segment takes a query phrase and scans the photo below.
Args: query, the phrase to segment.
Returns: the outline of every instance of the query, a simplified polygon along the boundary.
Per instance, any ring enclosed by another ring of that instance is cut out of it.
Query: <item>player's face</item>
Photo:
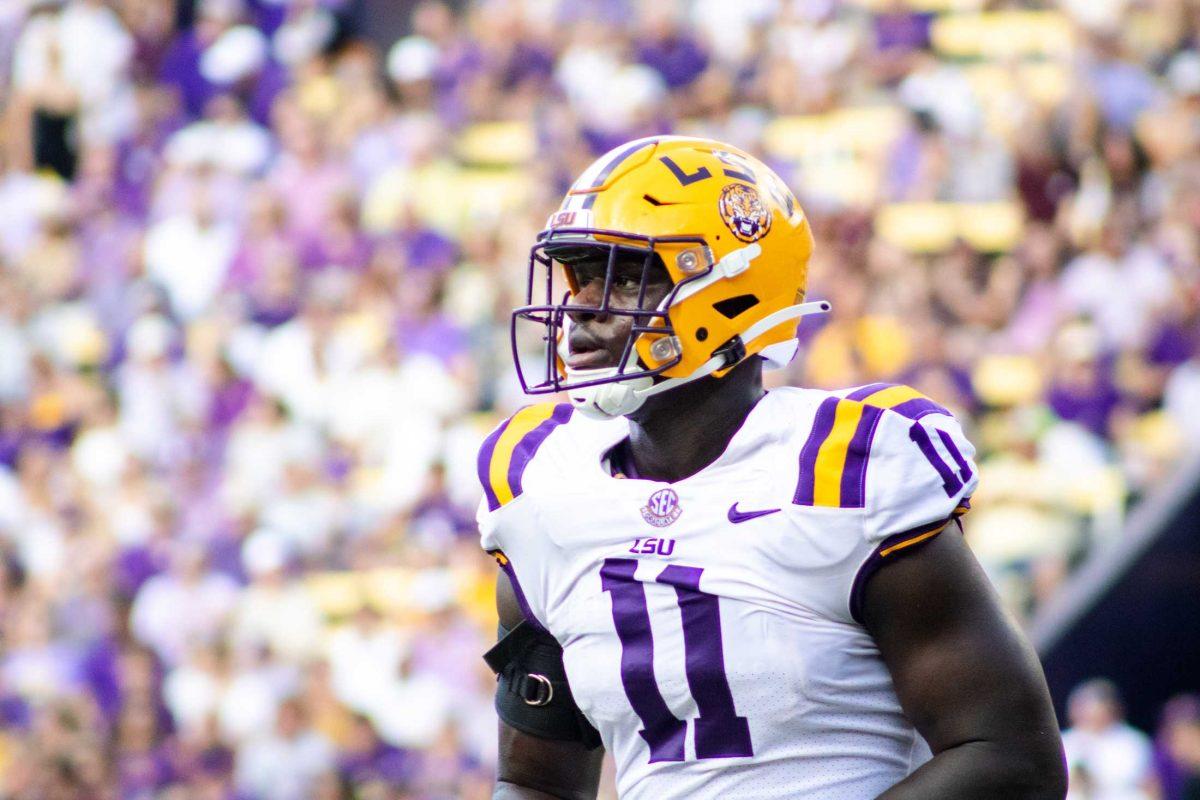
[[[634,324],[647,324],[648,318],[602,312],[570,312],[572,324],[568,340],[569,353],[566,362],[572,369],[591,369],[618,366]],[[645,252],[623,251],[618,255],[609,292],[607,307],[622,310],[655,309],[671,290],[673,284],[660,260],[656,258],[647,266]],[[595,256],[579,259],[566,266],[573,275],[578,290],[571,298],[572,305],[600,308],[604,305],[605,280],[608,264],[608,250],[599,250]]]

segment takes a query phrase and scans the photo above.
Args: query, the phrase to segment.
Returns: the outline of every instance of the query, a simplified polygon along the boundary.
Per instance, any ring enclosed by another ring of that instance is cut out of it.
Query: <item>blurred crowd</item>
[[[713,136],[765,157],[795,188],[817,231],[809,295],[832,300],[833,314],[802,325],[803,353],[774,383],[838,388],[885,379],[913,384],[954,409],[979,445],[982,484],[968,528],[971,543],[1016,613],[1031,614],[1087,553],[1118,534],[1127,508],[1159,485],[1200,442],[1200,351],[1200,6],[1189,0],[1063,0],[1056,2],[805,0],[516,0],[402,3],[330,0],[11,0],[0,5],[0,793],[4,797],[199,800],[487,798],[495,759],[492,679],[479,657],[494,635],[488,604],[494,568],[477,550],[475,448],[494,422],[523,403],[509,361],[508,310],[520,303],[529,245],[573,177],[597,155],[631,137],[670,132]],[[1186,760],[1168,798],[1196,797],[1196,725],[1178,735]],[[378,42],[383,13],[404,36]]]
[[[1154,739],[1126,723],[1120,692],[1117,687],[1105,679],[1093,679],[1076,686],[1068,699],[1069,728],[1063,734],[1070,784],[1067,800],[1195,800],[1200,797],[1200,695],[1179,695],[1169,700],[1162,710],[1158,728]]]

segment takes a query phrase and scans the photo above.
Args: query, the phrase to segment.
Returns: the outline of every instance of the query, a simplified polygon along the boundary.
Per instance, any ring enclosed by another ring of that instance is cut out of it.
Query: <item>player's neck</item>
[[[674,482],[693,475],[716,460],[724,451],[764,392],[762,385],[761,362],[755,357],[738,366],[722,379],[706,378],[677,388],[653,398],[629,419],[631,456],[638,475],[643,479]]]

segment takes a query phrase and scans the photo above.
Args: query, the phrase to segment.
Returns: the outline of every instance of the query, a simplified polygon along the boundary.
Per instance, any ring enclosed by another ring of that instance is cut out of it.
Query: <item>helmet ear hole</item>
[[[708,332],[707,328],[702,327],[697,330],[695,335],[697,340],[703,342],[708,338]]]
[[[755,295],[749,294],[745,294],[726,299],[713,304],[713,308],[719,313],[728,319],[732,319],[744,313],[758,304],[759,300]]]

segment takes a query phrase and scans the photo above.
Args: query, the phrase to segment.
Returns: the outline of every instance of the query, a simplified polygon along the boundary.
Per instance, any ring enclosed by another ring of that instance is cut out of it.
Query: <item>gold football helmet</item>
[[[513,311],[512,334],[518,375],[527,394],[566,391],[577,408],[590,415],[605,418],[633,413],[649,396],[709,375],[720,377],[746,358],[759,355],[775,366],[786,364],[794,354],[797,318],[829,310],[828,302],[805,302],[807,267],[814,242],[809,224],[790,190],[770,168],[737,148],[707,139],[665,136],[637,140],[617,148],[595,161],[576,181],[530,252],[527,305]],[[570,369],[563,353],[572,313],[621,314],[635,318],[621,360],[614,368]],[[617,308],[608,305],[617,257],[626,258],[644,253],[641,299],[650,267],[660,259],[674,285],[657,307]],[[582,247],[607,249],[608,267],[603,298],[599,306],[572,304],[580,288],[560,254]],[[544,325],[545,371],[536,378],[522,366],[517,344],[521,323]]]

